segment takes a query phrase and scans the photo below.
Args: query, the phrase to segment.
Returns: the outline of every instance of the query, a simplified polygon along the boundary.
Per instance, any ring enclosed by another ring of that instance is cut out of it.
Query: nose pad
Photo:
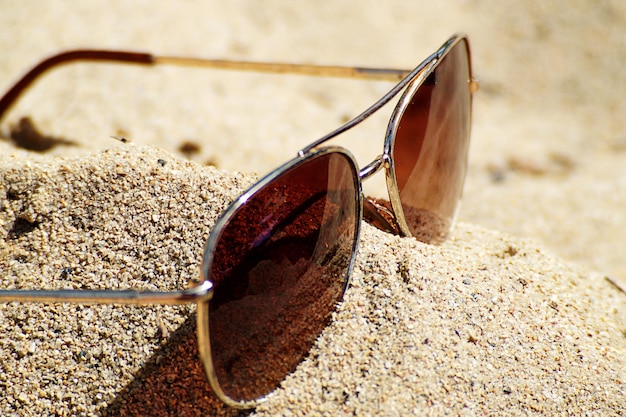
[[[381,199],[375,199],[367,197],[363,199],[363,218],[369,223],[383,231],[397,235],[401,234],[400,229],[395,219],[395,216],[388,201]]]

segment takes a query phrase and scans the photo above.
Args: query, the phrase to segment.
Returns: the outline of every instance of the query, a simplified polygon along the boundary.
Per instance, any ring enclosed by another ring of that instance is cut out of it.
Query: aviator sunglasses
[[[412,71],[403,70],[212,60],[178,57],[159,57],[143,53],[102,50],[78,50],[61,53],[43,61],[22,77],[0,100],[0,119],[30,84],[45,71],[57,65],[75,61],[107,61],[147,65],[164,64],[201,66],[214,68],[399,81],[388,93],[358,116],[298,152],[297,156],[263,177],[228,207],[216,222],[205,245],[199,284],[181,291],[160,292],[101,290],[0,290],[0,301],[141,304],[197,304],[197,335],[200,357],[213,390],[225,404],[239,408],[250,408],[260,403],[303,360],[329,320],[347,287],[355,259],[362,218],[382,230],[432,243],[444,240],[455,220],[466,172],[469,143],[472,95],[478,88],[471,71],[469,42],[465,35],[454,35]],[[352,154],[344,148],[323,144],[360,123],[401,93],[388,125],[382,154],[360,170]],[[362,193],[362,181],[384,168],[389,200],[365,198]]]

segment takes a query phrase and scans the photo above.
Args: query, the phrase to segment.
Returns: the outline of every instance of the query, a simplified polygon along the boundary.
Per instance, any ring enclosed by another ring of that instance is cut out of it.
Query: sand
[[[25,68],[51,52],[74,46],[141,49],[167,54],[400,67],[412,67],[455,31],[466,31],[472,40],[474,68],[482,85],[475,101],[470,167],[459,222],[450,239],[438,247],[394,237],[365,225],[352,282],[330,325],[320,337],[310,356],[253,415],[616,415],[626,412],[626,306],[623,232],[626,228],[626,177],[623,168],[625,135],[622,68],[626,9],[620,2],[540,2],[512,7],[489,1],[446,1],[431,5],[413,2],[300,4],[231,2],[226,5],[92,3],[85,5],[9,3],[0,17],[2,48],[10,58],[0,64],[0,84],[6,88]],[[389,88],[389,84],[237,74],[168,68],[144,71],[106,66],[72,66],[51,74],[20,102],[2,125],[3,138],[21,116],[30,116],[43,134],[69,141],[43,153],[22,151],[7,141],[0,141],[0,266],[3,287],[181,289],[197,275],[204,241],[220,212],[259,174],[294,156],[294,151],[366,107]],[[2,304],[0,310],[1,415],[233,415],[211,395],[195,348],[194,308]],[[384,113],[340,143],[352,150],[363,165],[381,151]],[[383,193],[380,182],[367,191]],[[110,136],[129,138],[124,144]]]
[[[268,415],[323,413],[400,415],[413,414],[539,412],[548,414],[597,412],[605,415],[624,410],[624,297],[600,275],[587,274],[546,253],[535,243],[462,223],[443,246],[426,245],[412,239],[394,237],[366,225],[351,286],[341,307],[305,362],[257,412]],[[3,230],[6,237],[2,250],[3,287],[175,289],[197,277],[204,241],[219,212],[250,182],[250,177],[225,173],[178,160],[165,152],[128,144],[84,158],[27,161],[21,153],[3,160]],[[0,404],[5,412],[78,414],[95,412],[149,414],[224,411],[209,394],[189,331],[194,310],[187,307],[170,308],[54,306],[8,304],[2,307],[3,336],[2,341],[4,391]]]

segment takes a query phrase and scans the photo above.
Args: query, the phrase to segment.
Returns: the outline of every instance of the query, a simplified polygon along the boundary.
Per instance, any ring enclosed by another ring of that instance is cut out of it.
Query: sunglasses
[[[80,50],[59,54],[40,63],[15,84],[0,101],[0,119],[35,79],[51,67],[73,61],[109,61],[149,65],[160,64],[189,65],[244,70],[399,81],[388,93],[358,116],[298,152],[297,156],[261,179],[229,206],[216,222],[206,243],[202,262],[200,283],[185,290],[174,292],[63,290],[0,290],[0,301],[141,304],[197,304],[197,331],[200,357],[213,390],[222,401],[233,407],[248,408],[256,406],[303,360],[329,320],[347,287],[355,259],[362,218],[383,230],[434,244],[445,239],[455,220],[466,172],[469,143],[472,95],[478,87],[472,76],[468,38],[456,34],[412,71],[403,70],[242,62],[173,57],[159,57],[135,52]],[[360,170],[352,154],[344,148],[323,144],[362,122],[400,93],[401,97],[394,109],[388,125],[382,155]],[[362,181],[385,168],[389,201],[362,197]]]

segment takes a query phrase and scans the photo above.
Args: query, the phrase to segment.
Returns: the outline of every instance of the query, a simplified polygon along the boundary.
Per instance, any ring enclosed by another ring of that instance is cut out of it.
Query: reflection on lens
[[[469,55],[467,42],[464,38],[454,46],[413,94],[399,121],[393,148],[394,169],[406,222],[413,236],[425,242],[436,243],[444,239],[453,223],[464,183],[468,155],[471,108]]]
[[[227,396],[236,401],[254,400],[272,391],[304,358],[315,340],[329,321],[332,312],[344,293],[358,233],[358,184],[354,164],[345,154],[334,152],[315,157],[289,170],[263,187],[235,212],[219,238],[209,276],[216,286],[213,299],[209,303],[209,327],[213,364],[221,388]]]

